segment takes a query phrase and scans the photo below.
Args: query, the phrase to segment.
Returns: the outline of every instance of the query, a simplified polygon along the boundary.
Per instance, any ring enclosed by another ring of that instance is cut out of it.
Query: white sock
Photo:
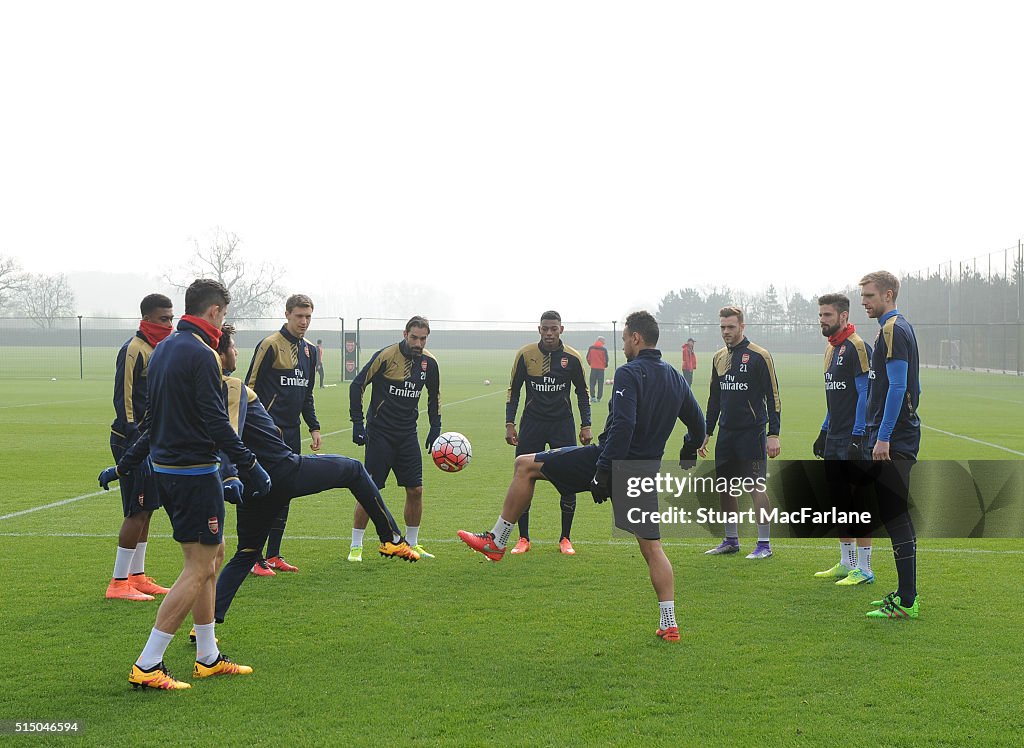
[[[136,547],[135,552],[130,565],[129,573],[133,575],[136,574],[144,574],[145,566],[145,558],[148,542],[139,542]]]
[[[514,524],[505,520],[500,515],[492,531],[498,548],[505,549],[512,530],[514,526]]]
[[[407,541],[410,546],[414,546],[417,545],[418,539],[419,526],[407,526],[405,536]]]
[[[731,523],[727,522],[725,525],[725,538],[738,539],[738,523]]]
[[[351,547],[362,547],[363,537],[364,537],[365,529],[359,529],[353,528],[352,533],[352,538]]]
[[[673,601],[659,601],[660,615],[660,623],[659,628],[663,630],[668,628],[677,626],[675,615],[674,599]]]
[[[113,575],[113,579],[127,579],[135,551],[135,549],[131,549],[123,548],[119,546],[116,553]]]
[[[196,634],[196,660],[205,664],[211,664],[216,660],[220,653],[216,642],[215,631],[215,622],[201,625],[197,624],[194,626]]]
[[[770,523],[763,524],[759,523],[757,524],[758,530],[758,542],[770,542]]]
[[[855,544],[852,542],[840,542],[841,560],[841,564],[849,569],[853,569],[857,564],[857,555],[855,549]]]
[[[856,565],[858,569],[869,574],[871,573],[871,560],[872,546],[857,547]]]
[[[173,638],[175,634],[161,632],[154,627],[146,644],[135,664],[141,669],[146,670],[151,669],[162,661],[165,652],[169,644]]]

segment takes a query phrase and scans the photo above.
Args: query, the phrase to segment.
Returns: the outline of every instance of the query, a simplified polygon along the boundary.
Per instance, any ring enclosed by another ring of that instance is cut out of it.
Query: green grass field
[[[877,585],[843,589],[810,577],[837,559],[833,540],[778,540],[775,559],[755,564],[740,557],[704,558],[701,539],[673,540],[666,547],[675,567],[683,640],[676,646],[656,640],[657,607],[636,544],[612,536],[609,508],[581,495],[574,533],[578,556],[557,555],[558,507],[554,489],[541,486],[532,511],[535,551],[493,565],[455,542],[456,529],[490,529],[510,474],[512,450],[503,443],[504,388],[512,352],[436,351],[442,365],[445,428],[464,432],[474,444],[474,461],[464,473],[450,476],[427,466],[422,541],[438,558],[412,565],[368,555],[361,566],[345,562],[354,500],[339,490],[294,503],[283,550],[302,573],[246,581],[219,635],[224,653],[257,669],[252,677],[203,681],[184,693],[132,692],[125,678],[154,621],[156,605],[104,600],[122,515],[118,492],[97,493],[95,475],[109,463],[110,382],[103,380],[4,380],[0,392],[0,533],[6,570],[0,596],[4,635],[0,650],[0,720],[85,720],[84,745],[128,745],[159,738],[183,745],[415,744],[894,745],[1017,745],[1024,726],[1020,696],[1023,552],[1018,540],[921,540],[919,554],[922,619],[901,625],[864,619],[867,602],[896,587],[888,540],[876,542]],[[1024,390],[1014,377],[931,370],[922,373],[923,459],[1020,459],[1024,448]],[[783,456],[807,459],[824,411],[818,356],[777,358],[783,401]],[[361,456],[348,437],[347,386],[316,390],[328,451]],[[146,571],[168,585],[182,565],[163,512],[155,514]],[[188,680],[194,651],[181,631],[165,657],[175,675]],[[397,517],[402,510],[399,492],[391,485],[383,493]],[[695,390],[705,400],[707,379],[698,375]],[[602,423],[606,406],[598,404],[594,422]]]

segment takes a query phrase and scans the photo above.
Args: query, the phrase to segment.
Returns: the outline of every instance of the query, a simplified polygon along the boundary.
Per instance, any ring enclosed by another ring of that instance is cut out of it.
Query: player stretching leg
[[[537,480],[548,480],[561,492],[582,492],[589,489],[597,503],[612,499],[617,526],[634,534],[649,570],[650,578],[659,602],[659,624],[656,634],[666,641],[679,641],[679,631],[675,616],[673,570],[661,545],[658,523],[630,521],[630,510],[658,511],[657,494],[650,493],[634,498],[612,494],[611,471],[615,461],[660,461],[677,418],[687,425],[688,432],[680,458],[695,459],[697,445],[704,441],[704,419],[699,406],[679,372],[662,360],[661,352],[655,348],[659,337],[658,324],[648,312],[636,312],[628,316],[621,336],[628,363],[616,371],[606,427],[597,445],[570,447],[516,457],[514,476],[507,493],[501,513],[492,531],[476,534],[459,530],[458,537],[470,547],[494,561],[502,560],[515,521],[529,508]]]

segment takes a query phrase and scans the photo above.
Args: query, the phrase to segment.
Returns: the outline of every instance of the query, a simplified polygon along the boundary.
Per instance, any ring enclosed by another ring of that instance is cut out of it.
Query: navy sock
[[[913,605],[917,597],[916,582],[916,536],[909,513],[905,513],[886,523],[886,528],[891,538],[898,578],[898,587],[897,592],[903,606],[908,607]]]
[[[521,538],[529,539],[529,509],[523,513],[518,522],[518,526],[519,534]]]
[[[566,496],[562,496],[560,501],[561,515],[561,533],[560,538],[569,538],[570,536],[576,505],[576,497],[574,493]]]
[[[286,504],[274,519],[268,535],[267,550],[266,557],[269,558],[280,556],[280,549],[287,521],[290,505]]]

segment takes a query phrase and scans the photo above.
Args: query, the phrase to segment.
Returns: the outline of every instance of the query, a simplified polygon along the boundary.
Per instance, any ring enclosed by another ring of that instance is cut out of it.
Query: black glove
[[[433,444],[441,434],[441,427],[439,423],[438,425],[430,427],[425,443],[425,449],[428,453],[431,451]]]
[[[813,456],[820,458],[824,458],[825,454],[825,448],[827,433],[825,430],[821,430],[819,435],[812,447]]]
[[[684,440],[684,444],[680,450],[679,457],[679,465],[682,470],[687,471],[695,467],[697,459],[697,448],[696,444],[691,444],[688,440]]]
[[[263,497],[270,492],[272,485],[270,477],[258,461],[254,459],[253,463],[246,469],[239,474],[244,474],[242,478],[252,497],[257,498]]]
[[[237,505],[243,504],[243,484],[238,478],[230,478],[223,482],[223,488],[224,500],[229,503]]]
[[[848,450],[847,460],[858,461],[864,459],[862,447],[862,435],[853,435]]]
[[[611,471],[604,468],[598,468],[591,482],[590,489],[594,502],[600,504],[608,500],[612,496],[611,475]]]
[[[105,490],[109,490],[109,484],[119,480],[121,476],[116,467],[108,467],[101,472],[98,477],[99,485]]]
[[[353,423],[352,440],[354,444],[361,446],[365,445],[367,442],[367,434],[364,422]]]

